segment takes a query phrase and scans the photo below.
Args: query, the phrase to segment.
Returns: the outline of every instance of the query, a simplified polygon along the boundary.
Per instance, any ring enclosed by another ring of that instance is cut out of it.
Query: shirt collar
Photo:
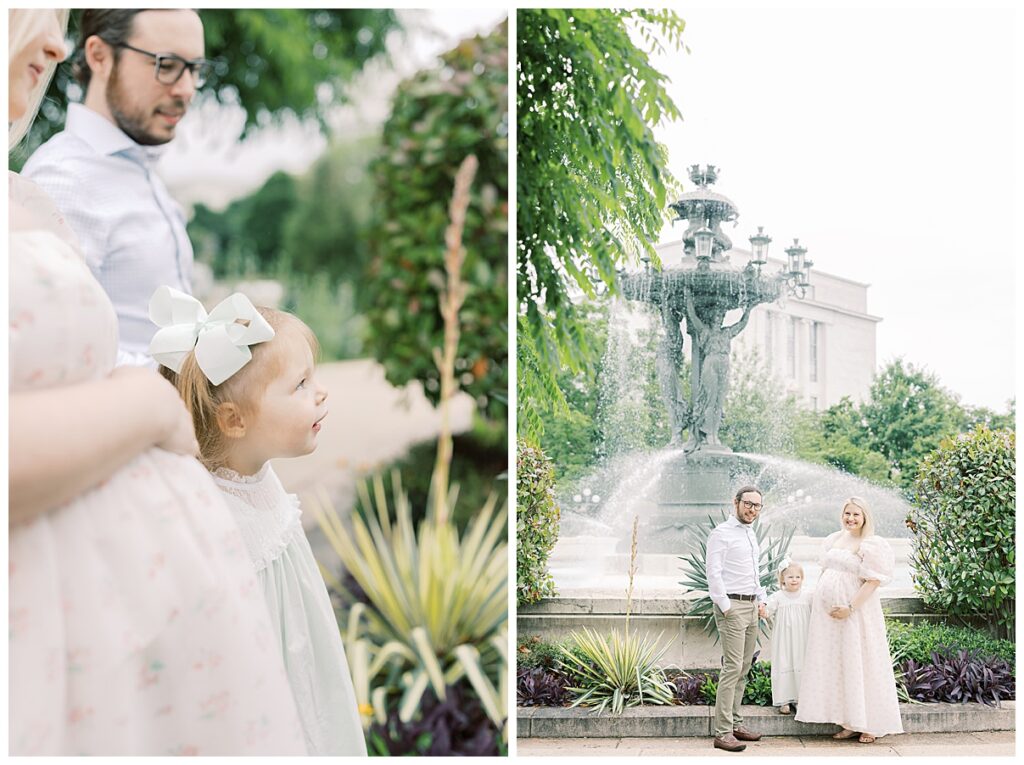
[[[98,113],[79,103],[69,103],[65,131],[80,138],[98,153],[105,155],[121,155],[147,166],[153,164],[161,157],[166,146],[144,146],[136,142],[114,124]]]
[[[752,524],[743,524],[734,514],[730,515],[726,521],[726,524],[730,526],[735,528],[737,527],[742,529],[745,531],[752,531]]]

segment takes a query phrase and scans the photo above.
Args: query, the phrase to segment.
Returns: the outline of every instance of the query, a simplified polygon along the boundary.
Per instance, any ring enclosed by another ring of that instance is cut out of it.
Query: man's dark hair
[[[92,74],[85,57],[85,43],[92,35],[97,35],[112,47],[115,66],[119,60],[121,52],[120,45],[127,42],[133,31],[135,16],[146,9],[86,9],[81,12],[79,23],[79,34],[73,67],[74,77],[84,89],[88,89]]]
[[[737,491],[735,495],[734,502],[739,502],[742,498],[744,493],[751,492],[756,492],[763,497],[763,492],[757,487],[753,485],[747,485],[742,487]]]

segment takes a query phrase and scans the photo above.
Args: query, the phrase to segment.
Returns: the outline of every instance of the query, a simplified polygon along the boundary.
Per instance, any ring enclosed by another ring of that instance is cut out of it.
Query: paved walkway
[[[658,738],[580,739],[522,739],[517,741],[517,755],[525,757],[613,756],[620,757],[653,756],[708,756],[739,757],[757,755],[777,757],[798,756],[1000,756],[1011,757],[1015,755],[1013,731],[966,733],[925,733],[888,736],[869,746],[855,742],[836,742],[827,737],[770,737],[748,745],[743,753],[730,753],[714,749],[709,738],[662,739]]]

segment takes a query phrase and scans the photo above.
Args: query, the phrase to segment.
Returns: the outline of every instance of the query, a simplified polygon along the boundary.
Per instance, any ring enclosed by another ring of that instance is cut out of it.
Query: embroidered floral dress
[[[797,701],[806,645],[807,633],[811,609],[811,592],[804,587],[794,594],[781,588],[770,595],[767,602],[768,613],[773,623],[771,638],[771,679],[773,703],[776,707]]]
[[[209,475],[195,459],[152,448],[133,459],[101,484],[32,521],[9,528],[9,752],[18,755],[175,755],[302,754],[306,752],[295,708],[267,614],[238,529]],[[80,256],[56,209],[36,187],[11,175],[12,226],[8,241],[10,284],[10,390],[12,395],[96,381],[111,373],[117,349],[117,321],[112,306]],[[61,436],[61,422],[40,422],[58,440]]]
[[[865,580],[879,580],[883,585],[891,579],[894,567],[894,557],[888,542],[876,536],[863,538],[857,552],[836,547],[835,543],[845,532],[839,531],[826,538],[821,561],[822,573],[814,593],[796,719],[800,721],[835,723],[848,729],[877,736],[903,732],[890,652],[878,590],[847,619],[835,619],[828,614],[832,606],[849,604]]]
[[[295,494],[287,494],[268,462],[255,476],[244,476],[227,469],[217,470],[214,477],[237,521],[250,556],[255,566],[261,592],[267,602],[298,709],[310,754],[366,756],[366,749],[357,702],[336,619],[324,582],[302,527],[299,501]]]

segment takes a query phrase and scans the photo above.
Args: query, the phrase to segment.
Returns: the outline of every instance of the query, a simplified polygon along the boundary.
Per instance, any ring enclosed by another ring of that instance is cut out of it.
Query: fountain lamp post
[[[729,355],[731,342],[746,326],[752,309],[759,304],[781,299],[786,295],[805,298],[813,262],[806,257],[807,249],[796,240],[786,251],[787,265],[778,274],[763,274],[771,239],[759,226],[757,235],[750,237],[752,257],[743,268],[730,262],[731,240],[721,231],[721,224],[738,219],[738,208],[730,199],[710,189],[719,175],[715,165],[689,167],[689,177],[696,187],[670,206],[689,225],[682,238],[684,255],[681,266],[654,271],[646,258],[641,273],[620,273],[621,290],[627,298],[655,305],[662,319],[665,335],[659,347],[657,366],[660,384],[670,417],[671,445],[682,445],[683,430],[690,431],[684,447],[686,452],[730,453],[730,449],[720,442],[718,434],[729,380]],[[691,401],[683,400],[679,387],[683,343],[681,329],[683,322],[692,342]],[[742,308],[741,318],[732,325],[722,326],[727,311]]]

